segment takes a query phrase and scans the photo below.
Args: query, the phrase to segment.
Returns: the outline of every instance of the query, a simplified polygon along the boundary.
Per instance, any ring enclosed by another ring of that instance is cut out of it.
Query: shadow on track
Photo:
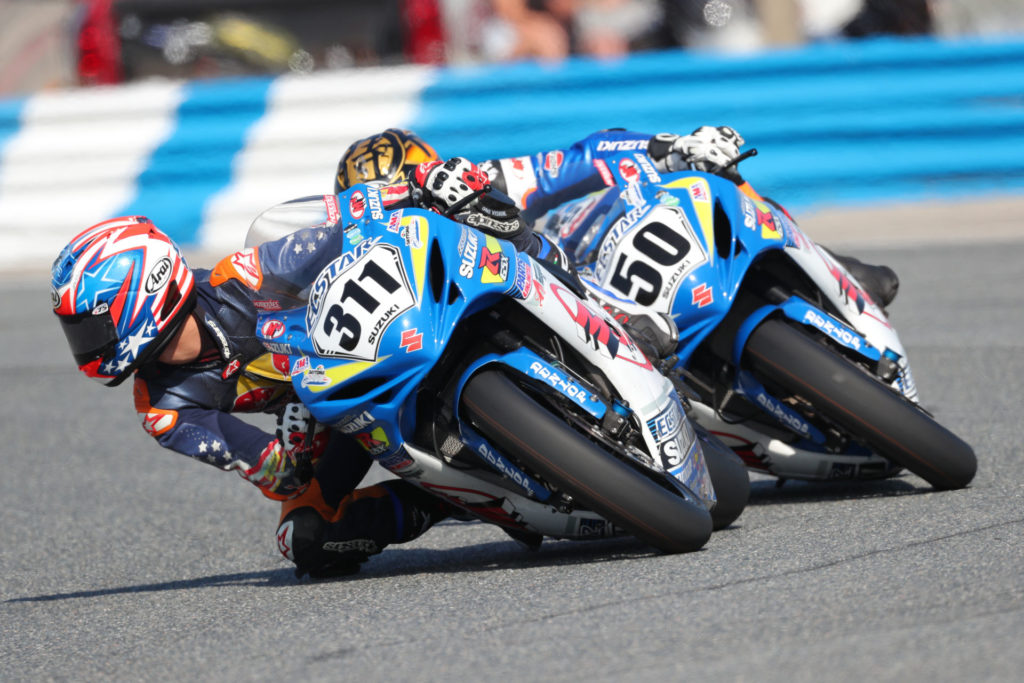
[[[662,554],[630,536],[584,542],[547,540],[539,551],[527,551],[511,540],[483,543],[441,550],[392,546],[369,560],[358,574],[327,580],[296,579],[291,567],[225,574],[155,583],[6,599],[5,604],[46,602],[103,597],[112,595],[212,588],[225,586],[278,587],[346,581],[372,580],[398,576],[431,573],[479,572],[633,560],[640,558],[657,559]]]
[[[751,491],[747,506],[764,505],[795,504],[813,502],[896,497],[936,493],[935,489],[921,481],[919,485],[904,476],[895,478],[863,481],[840,480],[834,481],[812,481],[786,480],[782,485],[775,479],[759,479],[751,481]]]

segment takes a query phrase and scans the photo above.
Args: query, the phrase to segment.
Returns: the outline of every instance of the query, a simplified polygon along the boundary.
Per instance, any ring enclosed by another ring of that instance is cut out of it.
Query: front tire
[[[935,421],[917,406],[894,391],[847,359],[782,321],[770,318],[756,328],[747,342],[744,358],[758,376],[783,389],[808,401],[819,413],[869,445],[880,455],[918,475],[938,489],[955,489],[964,487],[974,478],[977,466],[975,454],[969,445]]]
[[[746,467],[741,458],[717,438],[702,427],[694,423],[694,427],[701,446],[716,495],[717,502],[711,511],[714,531],[726,528],[738,518],[748,502],[750,491],[750,481]]]
[[[712,530],[711,517],[706,509],[667,489],[615,457],[579,433],[563,420],[525,394],[511,379],[498,371],[486,370],[472,376],[462,394],[462,407],[470,423],[500,449],[519,460],[521,464],[616,525],[651,545],[670,553],[695,551],[706,545]]]

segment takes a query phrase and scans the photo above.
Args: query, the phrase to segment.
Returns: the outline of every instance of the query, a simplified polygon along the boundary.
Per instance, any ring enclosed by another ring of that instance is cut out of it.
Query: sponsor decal
[[[532,267],[526,259],[521,259],[517,261],[515,278],[510,293],[514,296],[523,300],[528,299],[533,288],[533,282]]]
[[[602,355],[614,360],[618,359],[635,364],[645,369],[653,368],[650,362],[627,335],[609,322],[603,311],[596,313],[569,291],[552,282],[550,286],[552,292],[576,324],[578,336],[587,344],[591,345]]]
[[[263,346],[269,351],[276,354],[288,355],[292,353],[292,348],[289,344],[267,341],[263,341]]]
[[[394,318],[406,309],[400,308],[399,304],[393,304],[384,310],[371,329],[366,341],[370,344],[377,344],[379,337]]]
[[[461,260],[459,269],[459,273],[463,278],[472,279],[475,270],[476,258],[478,243],[477,233],[463,229],[462,236],[459,243],[459,251],[461,255]]]
[[[323,198],[327,213],[328,224],[333,225],[335,224],[340,220],[341,216],[340,206],[337,197],[334,195],[324,195]]]
[[[640,188],[639,184],[635,183],[630,183],[620,195],[627,203],[634,207],[641,208],[646,206],[647,204],[646,200]]]
[[[485,245],[481,250],[480,262],[476,265],[482,270],[481,279],[482,284],[495,284],[507,281],[508,277],[509,261],[502,251],[501,246],[497,239],[488,235],[485,239]]]
[[[635,163],[629,159],[620,159],[618,163],[618,168],[620,176],[629,184],[638,180],[640,176],[640,172]]]
[[[276,370],[284,376],[290,376],[290,358],[287,354],[271,353],[271,363],[275,370]]]
[[[230,262],[239,278],[251,289],[258,290],[262,282],[262,273],[258,261],[257,252],[255,247],[250,247],[234,253],[230,258]]]
[[[861,337],[845,327],[836,323],[812,310],[808,309],[804,315],[803,322],[808,323],[817,328],[826,334],[852,349],[861,350],[863,345]]]
[[[401,223],[403,214],[403,210],[397,210],[390,215],[387,230],[390,232],[398,234],[401,229]]]
[[[646,154],[635,154],[634,158],[640,166],[648,180],[653,183],[660,183],[662,179]]]
[[[553,150],[546,153],[544,161],[544,168],[547,173],[553,177],[558,177],[560,170],[560,168],[564,160],[564,153],[560,150]]]
[[[549,384],[582,405],[586,404],[590,397],[589,392],[583,389],[576,384],[571,377],[565,376],[538,361],[534,361],[529,368],[531,374]]]
[[[353,219],[358,220],[364,215],[366,204],[365,199],[361,191],[355,190],[349,199],[349,214]]]
[[[153,268],[147,278],[144,289],[147,294],[153,294],[162,289],[170,281],[172,272],[172,263],[170,257],[162,257]]]
[[[92,315],[100,315],[108,312],[109,308],[109,304],[106,302],[102,302],[92,310]]]
[[[338,430],[345,434],[352,434],[358,431],[369,427],[375,420],[374,416],[366,410],[357,415],[344,417],[339,423]]]
[[[226,335],[222,329],[219,323],[208,315],[204,314],[204,321],[207,328],[213,335],[220,346],[221,357],[226,360],[232,357],[231,349]]]
[[[408,353],[417,351],[422,348],[422,342],[423,334],[419,333],[417,328],[410,328],[402,331],[401,335],[400,346],[402,348]]]
[[[773,398],[762,392],[758,392],[755,397],[756,401],[763,409],[789,428],[793,431],[805,437],[809,437],[810,433],[809,425],[788,408]]]
[[[658,200],[660,204],[668,206],[678,206],[680,202],[679,198],[669,192],[663,191],[658,191],[655,196]]]
[[[233,404],[232,410],[239,412],[253,412],[265,405],[273,398],[275,391],[275,387],[255,387],[245,391],[237,396]]]
[[[178,414],[177,411],[150,408],[148,412],[139,414],[142,419],[142,425],[145,431],[154,437],[158,436],[170,430],[176,422]]]
[[[584,537],[606,537],[614,535],[615,531],[613,525],[602,519],[580,519],[578,529],[579,536]]]
[[[532,489],[530,480],[519,470],[491,450],[485,442],[480,441],[476,449],[483,459],[497,469],[497,470],[520,486],[528,491]]]
[[[826,258],[819,249],[819,254],[825,263],[830,273],[838,283],[840,296],[842,296],[847,303],[852,303],[856,308],[859,314],[863,313],[868,302],[874,303],[870,298],[868,294],[850,279],[847,275],[845,270],[841,268],[833,261],[829,258]]]
[[[695,183],[689,187],[691,198],[695,201],[708,202],[710,199],[707,188],[704,183]]]
[[[395,453],[378,459],[378,464],[394,473],[399,473],[413,466],[415,463],[407,454],[404,450],[400,450]]]
[[[60,300],[60,296],[55,287],[51,286],[51,299],[53,308],[56,309],[60,306],[61,301]]]
[[[647,150],[648,139],[637,139],[635,140],[603,140],[598,142],[597,151],[616,152],[621,152],[641,150]]]
[[[310,363],[308,356],[301,356],[292,366],[290,375],[293,377],[298,375],[308,370]]]
[[[712,303],[714,299],[712,288],[708,287],[704,282],[691,289],[692,298],[690,302],[700,308],[702,308]]]
[[[270,299],[265,300],[254,300],[253,305],[260,310],[269,312],[273,312],[282,310],[282,306],[278,300]]]
[[[356,551],[370,555],[380,552],[380,548],[377,543],[370,539],[351,539],[353,540],[325,542],[322,546],[324,550],[341,553],[349,551]]]
[[[364,240],[364,236],[359,228],[358,224],[351,224],[345,228],[343,232],[347,242],[351,245],[357,245]]]
[[[262,338],[272,340],[281,336],[285,330],[285,326],[282,321],[275,319],[271,319],[264,322],[261,327],[260,333]]]
[[[648,428],[658,443],[674,438],[680,431],[684,419],[675,401],[670,401],[666,408],[654,417],[647,421]]]
[[[401,235],[406,245],[415,249],[422,247],[423,243],[423,235],[427,230],[427,220],[420,216],[408,216],[400,219],[397,232]]]
[[[383,212],[382,201],[379,189],[372,187],[368,187],[366,191],[367,198],[369,205],[371,218],[374,220],[379,220],[383,219]]]
[[[236,373],[241,367],[241,359],[239,356],[235,356],[228,361],[222,373],[222,379],[227,379]]]
[[[390,446],[385,431],[381,426],[368,432],[362,432],[353,434],[362,447],[371,455],[379,455],[387,451]]]
[[[756,220],[757,225],[761,228],[761,236],[765,239],[772,239],[779,240],[783,239],[783,235],[782,231],[778,226],[775,218],[769,207],[759,202],[755,202]]]
[[[288,559],[294,561],[295,559],[293,552],[293,544],[292,540],[294,527],[294,521],[288,520],[279,527],[277,535],[277,544],[279,552]]]
[[[513,232],[520,228],[520,223],[517,219],[505,220],[498,220],[482,214],[476,213],[470,213],[465,218],[466,224],[476,228],[484,229],[501,234]]]
[[[602,180],[606,186],[612,186],[616,185],[614,177],[605,161],[600,159],[593,160],[593,165],[601,176]]]
[[[301,387],[306,388],[310,386],[315,386],[320,387],[330,385],[333,381],[326,374],[326,370],[322,364],[315,367],[309,366],[304,370],[301,382]]]

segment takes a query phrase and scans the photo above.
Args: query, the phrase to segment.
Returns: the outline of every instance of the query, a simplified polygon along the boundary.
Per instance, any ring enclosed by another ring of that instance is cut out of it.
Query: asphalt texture
[[[980,470],[969,489],[938,493],[912,474],[874,484],[785,482],[757,477],[745,514],[696,553],[665,557],[629,538],[586,543],[547,540],[538,552],[525,551],[496,528],[478,523],[444,522],[413,543],[389,548],[349,579],[326,582],[299,581],[275,548],[276,507],[240,478],[163,450],[139,427],[128,386],[110,390],[79,377],[49,308],[47,276],[41,272],[0,278],[0,501],[0,680],[363,680],[436,681],[469,678],[502,680],[1019,681],[1024,670],[1024,382],[1024,236],[1024,230],[981,241],[921,239],[856,247],[858,257],[895,267],[903,286],[889,312],[908,350],[924,405],[976,449]]]

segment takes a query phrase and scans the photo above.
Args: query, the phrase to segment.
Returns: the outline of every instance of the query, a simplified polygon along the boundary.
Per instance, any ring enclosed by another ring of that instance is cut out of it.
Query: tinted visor
[[[98,358],[106,360],[112,357],[118,340],[116,326],[108,310],[98,314],[87,312],[69,316],[58,316],[58,317],[76,363],[81,366]]]

